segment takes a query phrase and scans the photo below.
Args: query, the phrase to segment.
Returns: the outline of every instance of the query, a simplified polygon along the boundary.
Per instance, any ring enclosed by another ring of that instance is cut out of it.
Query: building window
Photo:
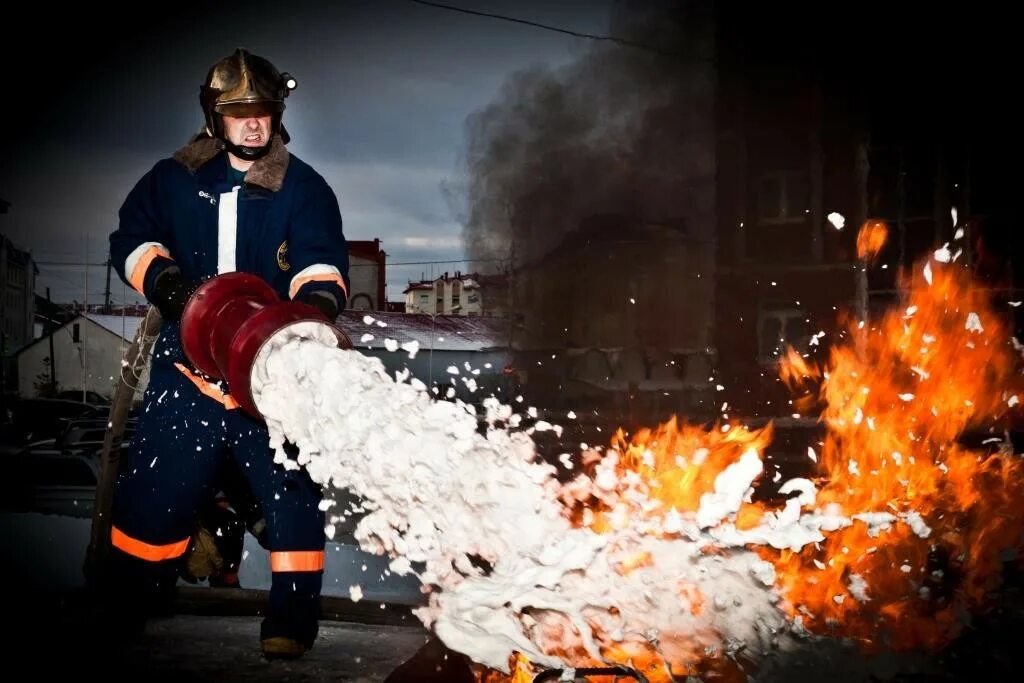
[[[776,307],[768,304],[763,306],[759,315],[758,336],[759,362],[764,363],[773,363],[779,360],[790,346],[799,352],[805,352],[809,337],[806,311],[793,308]]]
[[[429,295],[427,294],[420,294],[419,296],[419,300],[420,304],[424,304],[425,305],[429,303]]]
[[[467,295],[467,303],[474,304],[478,303],[479,299],[479,295],[476,293],[471,293]]]
[[[808,179],[806,173],[799,171],[776,171],[762,176],[757,185],[757,211],[760,224],[799,223],[805,221],[810,204]]]

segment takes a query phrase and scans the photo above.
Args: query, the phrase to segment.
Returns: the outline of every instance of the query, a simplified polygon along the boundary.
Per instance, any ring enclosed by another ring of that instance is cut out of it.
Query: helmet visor
[[[213,110],[221,115],[242,118],[272,116],[280,114],[283,109],[283,104],[280,102],[267,101],[265,102],[243,102],[216,104]]]

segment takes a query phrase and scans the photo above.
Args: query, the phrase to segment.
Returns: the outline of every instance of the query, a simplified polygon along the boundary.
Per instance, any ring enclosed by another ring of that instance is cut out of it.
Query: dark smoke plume
[[[714,203],[713,30],[707,7],[678,2],[624,2],[612,11],[608,34],[649,47],[645,49],[604,42],[594,44],[579,61],[559,69],[539,67],[517,73],[508,78],[497,100],[467,119],[465,244],[469,258],[506,259],[513,255],[516,264],[533,263],[554,248],[588,216],[610,213],[624,217],[627,223],[684,224],[691,237],[710,238]]]

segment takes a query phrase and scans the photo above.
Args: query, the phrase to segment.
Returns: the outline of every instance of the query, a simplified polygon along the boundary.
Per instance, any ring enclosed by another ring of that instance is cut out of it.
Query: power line
[[[416,265],[433,265],[457,263],[469,263],[500,262],[507,261],[507,258],[469,258],[467,259],[439,260],[427,261],[403,262],[390,262],[386,263],[387,267],[393,266]],[[106,267],[106,262],[96,263],[74,262],[42,261],[36,261],[36,265],[45,266],[93,267]],[[350,263],[350,267],[375,267],[379,264],[374,263],[368,264],[356,264]],[[49,271],[52,275],[55,271]]]
[[[606,41],[666,56],[681,56],[681,53],[667,50],[645,44],[614,36],[592,34],[563,28],[510,16],[480,11],[424,0],[408,0],[413,3],[477,16],[502,20],[560,33],[580,38],[601,41]]]
[[[496,262],[503,262],[509,260],[505,258],[498,259],[496,258],[488,258],[486,259],[467,259],[445,260],[427,261],[405,262],[389,262],[384,265],[387,267],[394,266],[417,265],[433,265],[457,263],[473,263]],[[375,267],[379,264],[374,263],[368,264],[356,264],[350,263],[350,268],[359,267]]]

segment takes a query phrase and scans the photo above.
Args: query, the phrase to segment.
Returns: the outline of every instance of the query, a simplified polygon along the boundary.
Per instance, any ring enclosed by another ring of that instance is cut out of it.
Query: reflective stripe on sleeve
[[[144,284],[146,273],[153,260],[159,256],[170,258],[170,253],[162,244],[154,242],[145,242],[130,253],[125,262],[125,273],[132,287],[141,294],[144,294]]]
[[[289,297],[294,298],[302,286],[307,283],[313,281],[335,282],[342,289],[347,299],[348,293],[344,281],[339,271],[336,267],[325,264],[315,264],[306,268],[299,272],[292,278],[289,289]]]

